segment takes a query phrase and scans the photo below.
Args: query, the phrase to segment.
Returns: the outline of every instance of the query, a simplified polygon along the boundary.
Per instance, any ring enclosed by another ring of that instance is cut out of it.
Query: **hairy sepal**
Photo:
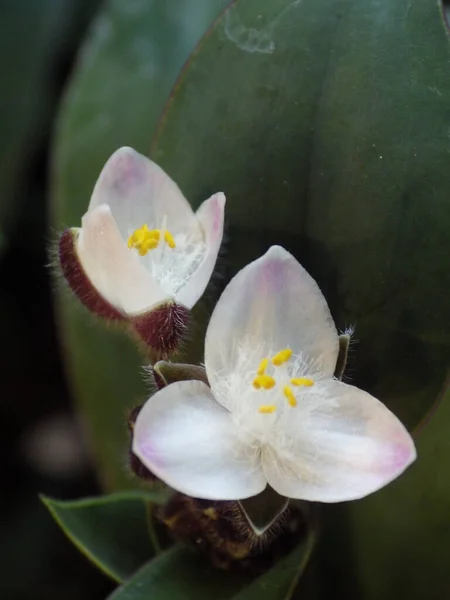
[[[189,309],[184,306],[173,301],[168,301],[154,307],[150,310],[144,313],[130,317],[130,324],[144,343],[150,350],[154,361],[165,359],[175,351],[179,346],[187,329],[189,321],[190,313]]]

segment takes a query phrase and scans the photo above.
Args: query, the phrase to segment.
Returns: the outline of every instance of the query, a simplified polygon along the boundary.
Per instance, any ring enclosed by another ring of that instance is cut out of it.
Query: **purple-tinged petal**
[[[164,220],[167,228],[172,234],[176,234],[179,230],[199,229],[193,212],[189,204],[174,181],[157,165],[151,160],[128,147],[122,147],[111,156],[105,165],[100,175],[93,192],[89,207],[89,212],[104,204],[109,205],[123,239],[127,239],[134,230],[146,224],[152,229],[161,227]]]
[[[302,395],[298,394],[298,406],[283,414],[274,432],[273,441],[263,452],[263,469],[269,483],[277,492],[288,497],[321,502],[337,502],[361,498],[382,488],[400,475],[416,459],[416,452],[412,438],[399,420],[386,406],[369,394],[355,387],[332,379],[318,383]]]
[[[313,371],[320,371],[322,375],[332,376],[335,369],[339,346],[337,332],[327,304],[317,284],[292,255],[279,246],[272,246],[265,255],[246,266],[231,280],[219,300],[211,318],[206,337],[205,362],[208,378],[213,389],[223,376],[238,372],[243,356],[252,355],[259,346],[274,352],[290,347],[295,354],[301,354]]]
[[[184,381],[172,384],[155,393],[146,403],[139,414],[134,426],[133,451],[148,469],[172,488],[190,496],[215,500],[231,500],[247,498],[261,492],[266,486],[258,454],[239,437],[239,432],[229,412],[215,401],[207,385],[199,381]]]

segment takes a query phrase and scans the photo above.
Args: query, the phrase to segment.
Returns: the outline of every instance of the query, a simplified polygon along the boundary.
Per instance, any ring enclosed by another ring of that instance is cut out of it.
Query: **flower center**
[[[162,238],[169,248],[174,249],[176,246],[173,236],[168,230],[156,229],[149,230],[148,226],[145,224],[140,228],[136,229],[130,236],[128,240],[128,247],[137,249],[140,255],[144,256],[151,250],[157,248]]]
[[[282,367],[292,358],[292,350],[287,348],[280,351],[271,358],[266,357],[262,359],[256,371],[256,375],[252,383],[253,387],[258,390],[269,390],[275,387],[277,384],[275,377],[266,372],[271,364],[274,369]],[[289,383],[283,386],[283,393],[289,405],[293,408],[297,406],[297,400],[294,392],[293,387],[310,387],[314,385],[314,380],[307,377],[298,377],[296,378],[290,378]],[[261,414],[271,414],[275,412],[277,408],[275,404],[261,405],[258,409]]]

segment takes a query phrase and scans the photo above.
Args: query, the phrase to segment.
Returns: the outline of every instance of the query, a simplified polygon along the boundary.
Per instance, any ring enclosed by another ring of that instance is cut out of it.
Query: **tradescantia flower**
[[[176,347],[186,324],[188,312],[204,292],[213,271],[222,239],[225,197],[222,193],[217,193],[203,203],[195,214],[177,186],[159,166],[130,148],[124,147],[114,153],[104,167],[94,189],[87,212],[83,217],[81,228],[68,229],[60,236],[59,257],[63,273],[75,294],[93,312],[108,319],[129,321],[147,343],[165,355]]]
[[[316,283],[296,260],[283,248],[274,246],[263,256],[240,271],[226,288],[213,313],[206,335],[205,365],[210,387],[199,381],[186,381],[174,383],[159,391],[147,401],[138,416],[134,428],[133,451],[151,472],[177,490],[194,497],[221,500],[243,499],[260,493],[268,484],[283,496],[313,501],[334,502],[361,498],[383,487],[403,472],[416,456],[413,441],[401,422],[379,401],[366,392],[333,378],[338,352],[338,335],[326,302]]]

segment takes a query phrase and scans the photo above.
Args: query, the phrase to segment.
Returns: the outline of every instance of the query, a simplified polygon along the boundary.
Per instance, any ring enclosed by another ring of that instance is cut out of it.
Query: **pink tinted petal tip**
[[[133,449],[136,454],[147,464],[151,464],[153,468],[158,469],[163,469],[164,465],[164,461],[162,460],[161,455],[157,450],[156,446],[149,440],[144,441],[146,442],[136,442]]]
[[[102,183],[106,183],[110,188],[119,195],[124,194],[132,187],[143,184],[146,177],[145,165],[140,154],[130,147],[122,147],[115,152],[109,159],[106,164],[102,173]]]
[[[405,439],[392,443],[389,449],[383,459],[378,465],[378,469],[381,474],[391,478],[395,478],[403,472],[409,466],[415,461],[417,454],[412,438],[405,431]]]
[[[284,286],[289,277],[289,272],[285,270],[285,266],[291,266],[295,259],[290,253],[280,246],[272,246],[261,259],[258,280],[257,282],[261,293],[272,294]]]
[[[225,204],[225,196],[221,191],[215,195],[215,201],[214,206],[213,217],[212,232],[215,237],[219,234],[222,235],[223,217],[224,210]]]

